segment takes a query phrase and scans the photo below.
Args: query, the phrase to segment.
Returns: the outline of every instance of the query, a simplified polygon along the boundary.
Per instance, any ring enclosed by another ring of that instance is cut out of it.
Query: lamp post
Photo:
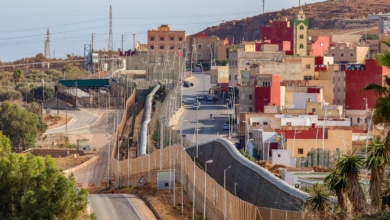
[[[229,104],[227,104],[227,108],[228,122],[228,139],[230,139],[230,115],[229,108]]]
[[[225,169],[224,170],[224,220],[226,220],[226,199],[227,195],[226,190],[226,171],[231,168],[231,165],[230,165]]]
[[[108,167],[107,172],[108,170],[108,185],[109,187],[111,183],[110,172],[110,168],[111,164],[110,159],[111,143],[112,138],[107,139],[109,140],[108,146],[107,159],[108,166],[106,167]]]
[[[325,108],[325,119],[323,127],[322,136],[322,148],[324,152],[324,144],[325,146],[324,142],[324,139],[326,127],[327,118],[328,114],[331,114],[327,112],[327,108]]]
[[[205,162],[205,168],[204,183],[204,205],[203,220],[207,219],[206,218],[206,194],[207,196],[206,192],[207,180],[206,182],[207,172],[207,164],[209,163],[213,163],[213,160],[209,160]]]
[[[192,210],[192,219],[194,220],[195,218],[195,185],[196,171],[195,166],[196,168],[195,162],[196,164],[196,157],[194,157],[193,166],[193,199],[192,204],[193,202],[192,207],[193,205]]]
[[[129,148],[129,144],[131,139],[132,141],[132,137],[128,137],[127,148],[128,162],[128,182],[127,180],[128,184],[127,184],[129,188],[130,184],[130,180],[129,182],[130,178],[129,179],[130,175],[130,161]]]
[[[293,146],[293,150],[292,157],[296,156],[295,155],[295,145],[296,135],[297,133],[301,133],[301,131],[299,131],[297,132],[295,127],[294,131],[294,135]]]
[[[196,131],[196,156],[198,159],[198,115],[199,103],[197,98],[196,111],[196,129],[195,127]]]
[[[234,189],[235,197],[237,195],[237,191],[236,190],[238,183],[234,183]]]

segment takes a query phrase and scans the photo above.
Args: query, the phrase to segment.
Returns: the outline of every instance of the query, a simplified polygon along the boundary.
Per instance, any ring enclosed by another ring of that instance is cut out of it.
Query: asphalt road
[[[197,111],[193,106],[196,101],[196,95],[200,94],[203,95],[207,95],[210,87],[210,72],[198,73],[200,72],[194,72],[192,77],[187,80],[192,82],[195,86],[187,88],[183,88],[184,112],[178,122],[182,123],[182,134],[186,135],[186,138],[196,144],[196,125],[198,128],[198,143],[204,143],[220,137],[228,137],[228,131],[223,129],[223,124],[227,123],[228,117],[228,111],[225,103],[221,99],[215,103],[212,101],[200,100],[201,104]],[[212,113],[213,119],[209,118]]]
[[[125,219],[138,220],[146,219],[151,220],[156,219],[150,210],[140,209],[139,211],[138,209],[143,203],[139,198],[134,195],[130,194],[93,194],[89,196],[89,211],[95,213],[98,219],[104,220],[108,219],[113,220],[121,220]]]

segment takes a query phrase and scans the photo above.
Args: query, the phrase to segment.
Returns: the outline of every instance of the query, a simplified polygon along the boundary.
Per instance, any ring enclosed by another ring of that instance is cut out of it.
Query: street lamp
[[[111,143],[112,138],[109,138],[108,141],[109,141],[108,146],[107,158],[108,166],[107,165],[108,169],[108,186],[110,187],[111,182],[110,173],[110,168],[111,164],[110,159]]]
[[[294,130],[294,135],[293,146],[293,150],[292,157],[296,156],[295,155],[295,146],[296,134],[299,133],[301,133],[301,131],[298,131],[297,133],[296,127]]]
[[[230,165],[225,169],[224,170],[224,220],[226,220],[226,199],[227,195],[226,190],[226,171],[231,168],[231,165]]]
[[[129,144],[131,139],[132,141],[132,137],[128,137],[127,148],[128,162],[128,182],[127,180],[128,184],[127,183],[128,187],[130,186],[129,182],[130,178],[129,179],[130,175],[130,161],[129,148]]]
[[[206,191],[206,185],[207,187],[206,183],[207,184],[206,180],[207,174],[207,164],[209,163],[213,163],[213,160],[209,160],[205,162],[205,168],[204,183],[204,205],[203,220],[205,220],[206,216],[206,194],[207,196]]]
[[[327,118],[328,114],[331,114],[331,112],[328,113],[327,110],[327,108],[325,108],[325,119],[323,127],[322,138],[322,148],[324,152],[324,144],[325,146],[324,142],[324,139],[326,127]]]
[[[228,139],[230,139],[230,115],[229,108],[229,104],[225,105],[227,106],[227,110],[228,120]]]

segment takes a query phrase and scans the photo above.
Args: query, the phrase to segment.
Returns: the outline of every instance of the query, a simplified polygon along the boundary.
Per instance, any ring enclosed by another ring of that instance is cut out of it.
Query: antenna
[[[109,19],[109,32],[108,47],[108,51],[112,51],[113,49],[113,43],[112,28],[112,7],[110,4]]]
[[[47,34],[46,39],[44,44],[45,46],[44,51],[45,49],[44,54],[46,58],[50,58],[51,57],[50,52],[50,32],[48,27],[47,32]]]
[[[263,13],[264,15],[265,2],[265,0],[263,0]]]

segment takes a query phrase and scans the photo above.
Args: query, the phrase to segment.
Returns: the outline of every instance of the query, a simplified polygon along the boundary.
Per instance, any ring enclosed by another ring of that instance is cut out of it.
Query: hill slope
[[[306,16],[309,20],[309,29],[315,30],[318,29],[330,29],[335,31],[340,30],[362,28],[377,26],[377,22],[369,22],[367,19],[368,15],[373,14],[390,12],[390,0],[333,0],[303,5],[302,7]],[[292,8],[274,12],[271,12],[238,20],[224,22],[217,26],[209,27],[199,33],[205,33],[210,36],[215,35],[223,39],[228,38],[231,42],[238,43],[243,40],[247,41],[251,41],[260,39],[261,33],[261,27],[270,24],[269,21],[278,18],[293,20],[298,12],[299,7],[292,7]]]

